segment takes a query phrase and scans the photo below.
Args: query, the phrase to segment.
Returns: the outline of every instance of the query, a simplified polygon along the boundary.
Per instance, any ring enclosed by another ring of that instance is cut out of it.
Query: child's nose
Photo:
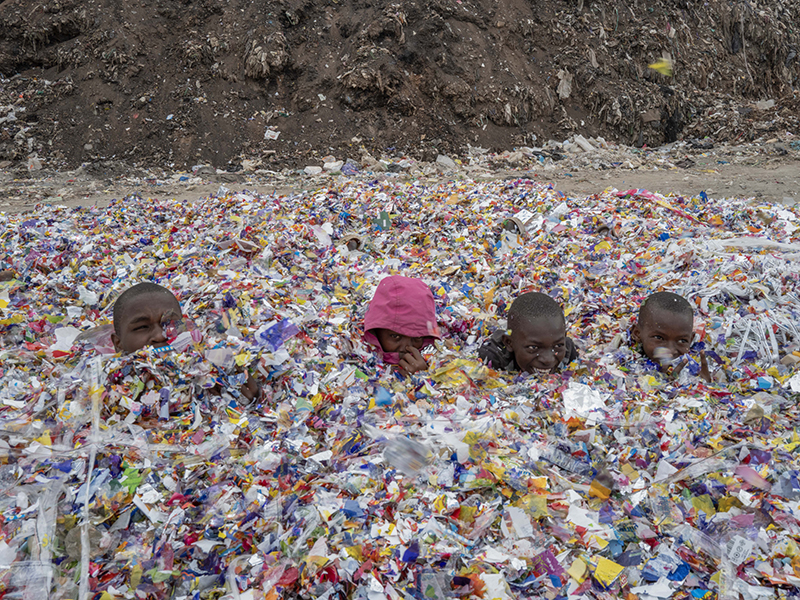
[[[164,331],[164,327],[157,325],[153,328],[150,343],[152,345],[157,344],[161,344],[167,341]]]
[[[550,351],[544,351],[539,354],[539,362],[546,368],[550,369],[556,366],[557,360],[554,352]]]

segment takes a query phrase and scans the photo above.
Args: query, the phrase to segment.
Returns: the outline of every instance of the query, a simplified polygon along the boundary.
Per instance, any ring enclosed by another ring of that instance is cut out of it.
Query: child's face
[[[635,325],[632,330],[633,339],[642,343],[644,355],[657,362],[672,360],[689,352],[693,337],[693,317],[690,315],[655,309],[642,322]]]
[[[418,350],[422,348],[423,344],[423,337],[411,337],[403,335],[387,329],[378,329],[376,335],[384,352],[389,353],[398,353],[402,356],[406,352],[408,348],[412,346]]]
[[[112,341],[116,350],[125,353],[133,352],[147,346],[161,347],[167,345],[168,341],[163,330],[163,325],[170,321],[182,319],[180,305],[174,297],[163,293],[152,293],[139,296],[132,300],[120,320],[119,327],[119,335],[112,333]]]
[[[544,371],[551,372],[565,359],[567,349],[565,325],[562,319],[537,318],[531,321],[526,319],[519,320],[512,326],[511,334],[504,337],[507,349],[513,352],[516,361],[521,370],[530,373],[537,371]]]

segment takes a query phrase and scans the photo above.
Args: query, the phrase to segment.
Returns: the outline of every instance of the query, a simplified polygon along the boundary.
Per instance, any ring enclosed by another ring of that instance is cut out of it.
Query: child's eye
[[[147,329],[149,327],[146,325],[141,325],[134,328],[134,331],[139,331]]]
[[[393,334],[392,333],[391,338],[396,341],[401,339],[401,336],[397,334]]]

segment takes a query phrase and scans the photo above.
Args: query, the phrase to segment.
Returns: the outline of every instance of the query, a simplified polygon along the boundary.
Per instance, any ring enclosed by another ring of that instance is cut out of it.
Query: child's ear
[[[119,336],[115,333],[112,333],[111,338],[114,348],[116,352],[119,352],[120,350],[119,346],[120,340]]]
[[[639,327],[638,323],[637,323],[632,326],[631,331],[631,337],[636,343],[641,342],[640,328]]]
[[[501,341],[506,349],[510,351],[514,350],[513,349],[510,336],[509,334],[510,330],[507,331],[507,332],[502,335]]]

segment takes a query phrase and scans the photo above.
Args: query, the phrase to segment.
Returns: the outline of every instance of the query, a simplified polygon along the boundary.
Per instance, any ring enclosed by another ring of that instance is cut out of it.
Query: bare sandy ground
[[[654,169],[556,170],[547,172],[503,170],[472,172],[465,170],[440,176],[438,180],[446,181],[453,178],[482,180],[524,177],[553,184],[555,188],[571,196],[585,196],[601,192],[608,187],[620,189],[640,188],[659,193],[693,196],[703,191],[711,198],[747,197],[755,202],[793,204],[800,202],[800,161],[792,156],[776,157],[755,156],[737,164],[720,164],[716,157],[697,158],[691,168]],[[8,172],[0,172],[0,211],[10,213],[30,211],[39,203],[60,204],[68,206],[106,206],[110,201],[134,193],[154,199],[175,199],[189,202],[218,193],[221,185],[232,192],[246,190],[263,194],[284,194],[303,189],[315,189],[336,184],[335,175],[312,178],[297,175],[264,177],[242,174],[211,175],[211,181],[178,181],[179,176],[159,177],[93,174],[72,171],[67,173],[41,173],[22,178]],[[410,174],[377,174],[376,178],[414,179]],[[436,182],[438,177],[425,177],[425,181]]]
[[[768,159],[759,164],[720,165],[715,163],[702,164],[698,159],[697,168],[687,170],[633,171],[581,172],[571,176],[561,175],[553,179],[555,187],[571,195],[590,195],[611,186],[621,189],[641,188],[660,193],[693,196],[704,190],[710,198],[745,197],[760,202],[794,204],[800,201],[800,161],[793,159]]]

